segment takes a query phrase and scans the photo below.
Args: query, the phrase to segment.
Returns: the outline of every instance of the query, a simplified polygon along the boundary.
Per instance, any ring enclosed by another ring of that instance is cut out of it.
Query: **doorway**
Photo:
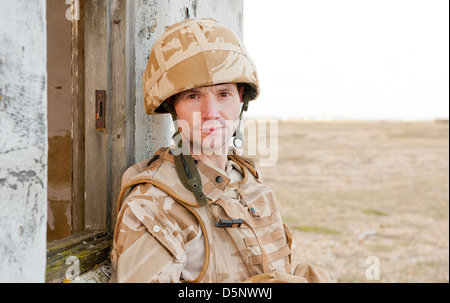
[[[84,230],[84,109],[83,44],[83,25],[79,17],[82,3],[78,2],[77,10],[78,18],[71,18],[71,12],[74,8],[73,4],[66,4],[67,0],[47,0],[47,45],[48,101],[47,105],[48,125],[48,173],[47,242],[51,242],[65,238]]]

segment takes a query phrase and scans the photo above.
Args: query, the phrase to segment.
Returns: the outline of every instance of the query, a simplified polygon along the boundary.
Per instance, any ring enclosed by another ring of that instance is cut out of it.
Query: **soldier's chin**
[[[213,139],[204,139],[202,143],[202,148],[206,150],[214,150],[223,147],[225,142],[222,138],[215,138]]]
[[[204,139],[203,139],[200,147],[200,144],[194,144],[194,153],[196,149],[198,154],[199,150],[201,154],[206,155],[213,155],[211,154],[219,155],[223,153],[225,148],[227,148],[227,146],[225,146],[225,141],[221,138],[213,138],[209,137]]]

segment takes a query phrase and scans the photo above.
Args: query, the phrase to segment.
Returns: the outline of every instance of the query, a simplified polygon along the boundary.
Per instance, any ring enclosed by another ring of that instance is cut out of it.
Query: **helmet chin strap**
[[[183,185],[189,190],[193,193],[200,207],[202,207],[208,204],[208,201],[202,189],[202,181],[194,160],[187,146],[184,145],[181,136],[181,128],[179,128],[176,122],[177,118],[176,113],[174,107],[166,102],[164,102],[164,108],[171,114],[175,127],[176,131],[172,138],[175,139],[175,137],[179,136],[177,145],[178,149],[175,154],[173,153],[176,171]]]
[[[248,99],[244,99],[243,102],[243,108],[242,106],[241,112],[239,116],[239,122],[238,126],[234,135],[236,137],[233,139],[233,143],[236,148],[242,148],[244,145],[244,135],[242,131],[241,132],[241,127],[243,115],[244,112],[247,111],[248,107],[249,100]]]

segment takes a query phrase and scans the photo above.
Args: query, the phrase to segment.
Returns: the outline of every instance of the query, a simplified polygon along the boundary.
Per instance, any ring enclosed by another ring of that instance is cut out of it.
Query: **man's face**
[[[200,148],[202,153],[206,150],[215,150],[221,148],[228,143],[236,128],[238,122],[243,91],[243,86],[239,91],[235,83],[217,85],[201,87],[185,91],[174,96],[172,101],[177,115],[178,124],[182,127],[183,136],[191,141],[191,147],[194,151]],[[188,125],[188,130],[185,129]]]

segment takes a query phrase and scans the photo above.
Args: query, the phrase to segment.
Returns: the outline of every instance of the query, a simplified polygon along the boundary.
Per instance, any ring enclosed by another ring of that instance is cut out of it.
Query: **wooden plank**
[[[73,206],[72,213],[72,235],[84,230],[85,224],[84,220],[85,176],[85,104],[84,49],[84,0],[79,0],[80,16],[80,20],[73,19],[72,24],[72,79],[73,83],[72,100],[72,161],[72,202]]]
[[[85,29],[85,151],[86,155],[85,160],[85,225],[86,230],[106,230],[107,164],[108,147],[107,142],[107,130],[97,130],[95,125],[95,90],[107,90],[107,48],[106,9],[107,1],[85,1],[84,6],[85,17],[84,21]],[[111,121],[106,120],[106,128],[110,127]],[[109,97],[107,94],[107,103],[109,103]]]
[[[110,4],[108,23],[108,49],[110,50],[108,58],[108,83],[109,105],[107,110],[108,118],[110,122],[107,130],[108,136],[108,179],[107,202],[107,230],[112,231],[114,227],[116,216],[115,206],[117,198],[120,192],[121,182],[121,177],[126,169],[126,164],[127,152],[126,148],[127,106],[127,62],[126,58],[127,44],[127,20],[126,11],[127,7],[126,0],[119,0]]]
[[[126,163],[126,167],[129,167],[135,164],[135,111],[136,95],[136,87],[135,54],[136,50],[135,43],[135,17],[136,1],[126,1],[126,42],[127,46],[126,53],[127,92],[126,107],[126,116],[127,120],[126,125],[126,150],[127,154]]]
[[[103,235],[106,232],[90,231],[84,231],[72,236],[59,240],[51,242],[47,244],[47,259],[56,255],[62,253],[66,250],[69,250],[76,246],[81,242]]]
[[[52,243],[47,249],[46,282],[49,283],[59,283],[64,281],[66,277],[66,273],[74,263],[74,260],[79,261],[79,270],[78,274],[82,274],[95,266],[108,260],[111,249],[113,236],[109,233],[87,232],[83,232],[81,233]]]

